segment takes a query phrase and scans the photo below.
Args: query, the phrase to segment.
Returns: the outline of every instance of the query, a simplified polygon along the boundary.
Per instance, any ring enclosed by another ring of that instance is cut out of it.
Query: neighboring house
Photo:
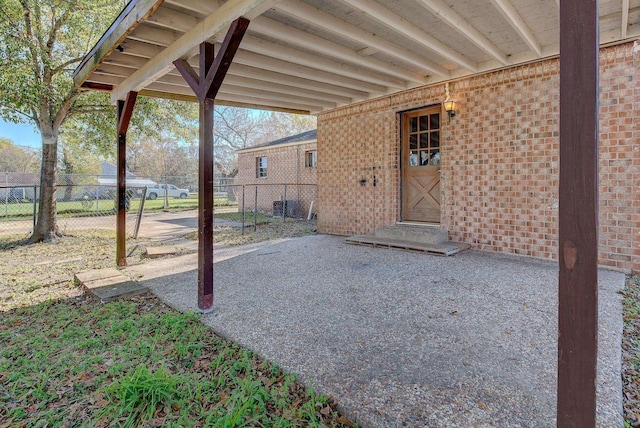
[[[238,150],[238,173],[236,177],[236,185],[245,186],[245,208],[255,206],[255,189],[258,188],[257,204],[258,212],[282,214],[282,200],[286,199],[286,215],[293,216],[307,216],[312,201],[316,200],[317,166],[318,162],[317,153],[317,133],[315,129],[303,133],[287,137],[245,149]],[[242,195],[239,195],[239,209],[242,209]]]
[[[101,161],[101,174],[97,180],[99,185],[104,186],[117,186],[117,167],[105,161]],[[157,186],[156,182],[152,180],[139,178],[133,173],[127,170],[126,173],[126,181],[127,187],[134,187],[139,188]]]
[[[110,182],[115,180],[117,173],[117,167],[114,165],[105,161],[101,161],[101,172],[98,180],[100,184],[107,184],[103,182],[106,180]],[[126,178],[127,180],[136,178],[136,175],[128,170],[126,170]]]
[[[34,193],[39,196],[39,190],[40,178],[38,174],[30,173],[7,172],[5,173],[0,173],[0,202],[11,201],[19,201],[26,200],[33,201],[34,197]]]

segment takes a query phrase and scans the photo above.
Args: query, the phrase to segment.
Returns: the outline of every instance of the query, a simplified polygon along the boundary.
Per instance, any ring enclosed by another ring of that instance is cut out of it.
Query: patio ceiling
[[[192,91],[172,63],[175,59],[184,58],[198,70],[198,44],[207,40],[219,46],[231,22],[240,15],[252,20],[216,99],[216,103],[313,114],[348,104],[411,88],[556,56],[559,52],[559,0],[227,0],[132,0],[73,74],[76,86],[111,91],[112,101],[123,100],[129,91],[136,91],[143,95],[196,101]],[[610,44],[640,36],[640,0],[600,0],[600,44]]]

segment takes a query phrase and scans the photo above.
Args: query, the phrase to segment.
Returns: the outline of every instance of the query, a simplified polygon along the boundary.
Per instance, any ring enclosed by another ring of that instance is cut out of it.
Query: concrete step
[[[448,231],[435,227],[401,224],[396,224],[396,225],[377,228],[374,234],[377,238],[404,241],[419,244],[442,244],[448,242]]]

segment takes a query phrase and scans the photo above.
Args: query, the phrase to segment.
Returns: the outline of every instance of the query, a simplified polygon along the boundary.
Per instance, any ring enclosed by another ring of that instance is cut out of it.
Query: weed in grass
[[[157,407],[162,404],[169,407],[180,398],[177,386],[181,380],[177,377],[170,375],[166,368],[162,367],[153,372],[143,365],[139,365],[133,372],[115,381],[104,389],[105,396],[110,402],[101,413],[101,419],[118,420],[125,417],[125,422],[121,425],[126,428],[136,426],[145,421],[152,419]]]

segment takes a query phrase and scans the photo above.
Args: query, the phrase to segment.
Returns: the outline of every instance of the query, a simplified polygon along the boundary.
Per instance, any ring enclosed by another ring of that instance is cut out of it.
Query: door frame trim
[[[404,161],[403,163],[404,155],[403,138],[404,134],[405,118],[407,113],[411,113],[416,111],[440,108],[441,124],[440,130],[442,135],[443,114],[442,116],[443,107],[443,103],[434,103],[395,112],[397,116],[398,132],[397,139],[399,146],[398,170],[399,172],[399,190],[398,194],[399,200],[399,218],[397,222],[407,222],[418,223],[427,225],[442,224],[442,209],[440,212],[440,219],[438,223],[431,221],[420,222],[411,220],[405,220],[404,217]],[[442,163],[443,152],[442,148],[442,139],[440,154]]]

